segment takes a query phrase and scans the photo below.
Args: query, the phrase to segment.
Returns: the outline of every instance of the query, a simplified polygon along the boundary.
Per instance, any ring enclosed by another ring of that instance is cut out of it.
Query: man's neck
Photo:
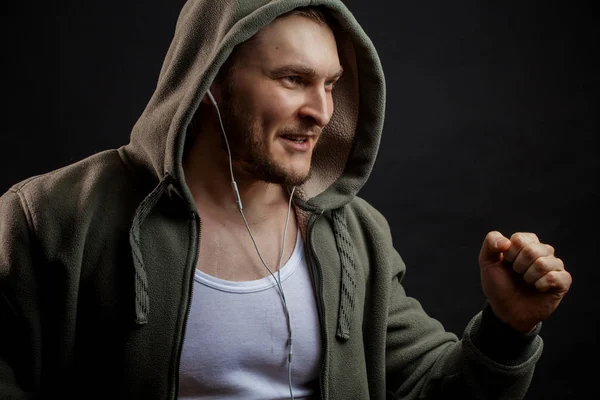
[[[231,182],[231,176],[227,152],[222,150],[219,137],[213,132],[203,132],[196,139],[187,153],[183,164],[186,182],[199,211],[208,210],[222,218],[239,221],[239,212]],[[279,185],[258,180],[238,170],[233,170],[243,207],[243,210],[250,224],[265,220],[283,205],[289,201],[289,195],[286,190]]]

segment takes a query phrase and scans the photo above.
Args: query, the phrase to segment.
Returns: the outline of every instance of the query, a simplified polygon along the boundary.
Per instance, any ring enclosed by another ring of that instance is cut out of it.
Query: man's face
[[[339,60],[335,38],[329,27],[302,16],[292,15],[278,19],[263,29],[258,38],[242,48],[234,61],[232,70],[220,87],[220,104],[226,132],[236,166],[253,178],[268,182],[289,185],[299,185],[309,178],[312,154],[322,131],[329,121],[333,112],[332,89],[342,71]]]

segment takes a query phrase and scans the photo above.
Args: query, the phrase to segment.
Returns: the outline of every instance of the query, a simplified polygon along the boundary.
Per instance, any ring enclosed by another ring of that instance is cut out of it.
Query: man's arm
[[[395,278],[392,284],[388,322],[388,333],[386,354],[387,386],[396,399],[502,399],[511,400],[522,399],[527,391],[537,362],[542,352],[543,343],[536,330],[528,336],[522,334],[505,325],[492,313],[488,304],[468,324],[460,340],[445,330],[441,324],[426,313],[418,301],[406,295],[399,278]],[[390,249],[396,262],[403,263],[400,257],[394,249]]]
[[[452,332],[447,332],[441,323],[428,315],[419,302],[405,293],[402,282],[406,269],[404,262],[394,247],[390,228],[384,216],[374,210],[370,213],[375,223],[370,229],[377,237],[376,241],[381,246],[376,253],[385,255],[378,260],[387,264],[381,268],[392,272],[389,295],[386,347],[386,384],[389,395],[400,399],[500,399],[513,400],[522,399],[527,392],[535,367],[543,349],[543,340],[537,335],[541,325],[528,334],[518,332],[496,316],[488,303],[468,324],[460,340]]]
[[[406,296],[399,277],[393,282],[387,341],[388,383],[398,398],[439,398],[520,399],[527,393],[537,360],[541,354],[543,343],[538,334],[542,322],[553,313],[570,287],[572,281],[561,260],[554,255],[554,248],[542,242],[533,233],[515,233],[509,239],[494,230],[488,234],[483,242],[479,260],[482,284],[487,300],[483,310],[468,324],[461,341],[443,341],[448,338],[441,325],[428,317],[417,301]],[[400,256],[391,248],[396,263],[402,263]]]
[[[36,398],[35,390],[39,387],[41,363],[40,358],[40,330],[39,305],[34,274],[32,237],[34,237],[27,208],[17,192],[12,189],[0,197],[0,399],[27,399]]]

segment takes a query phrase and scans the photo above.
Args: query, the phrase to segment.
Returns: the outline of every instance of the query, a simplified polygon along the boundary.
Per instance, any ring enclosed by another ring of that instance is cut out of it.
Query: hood
[[[295,204],[307,210],[320,211],[337,208],[349,202],[367,181],[376,158],[384,121],[385,91],[384,77],[379,58],[373,45],[352,14],[341,1],[279,0],[188,0],[179,15],[173,39],[162,66],[155,92],[132,130],[131,141],[126,147],[129,156],[145,167],[162,183],[166,178],[176,182],[181,194],[191,204],[195,204],[185,182],[182,164],[188,126],[217,73],[236,45],[247,40],[279,16],[299,7],[324,5],[340,27],[334,29],[340,59],[344,72],[333,93],[334,112],[329,124],[325,128],[313,155],[311,179],[296,189]]]

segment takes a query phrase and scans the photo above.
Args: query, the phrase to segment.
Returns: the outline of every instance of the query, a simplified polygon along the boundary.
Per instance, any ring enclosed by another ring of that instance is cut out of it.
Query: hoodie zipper
[[[317,307],[319,315],[321,328],[321,332],[323,339],[323,362],[321,368],[319,380],[320,394],[321,399],[326,399],[325,386],[324,380],[325,376],[326,363],[328,358],[328,344],[327,331],[325,325],[325,310],[323,298],[324,287],[322,271],[319,259],[314,249],[313,230],[316,223],[323,213],[322,211],[317,215],[312,217],[309,222],[308,233],[308,238],[310,245],[310,250],[312,258],[310,265],[311,274],[315,283],[315,288],[317,303]]]
[[[175,388],[172,399],[177,399],[178,395],[179,386],[180,366],[183,347],[187,328],[187,326],[193,293],[195,269],[199,255],[201,228],[201,222],[198,214],[192,211],[192,217],[196,224],[198,234],[196,242],[196,251],[192,267],[192,275],[190,279],[189,290],[189,294],[184,317],[184,323],[178,349],[177,363],[173,378]]]

